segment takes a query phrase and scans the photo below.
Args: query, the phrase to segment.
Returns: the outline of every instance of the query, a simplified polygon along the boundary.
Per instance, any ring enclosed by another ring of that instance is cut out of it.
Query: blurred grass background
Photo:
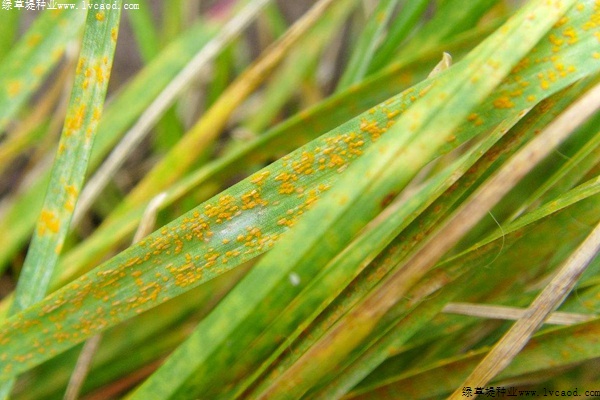
[[[599,216],[600,135],[596,108],[580,103],[598,84],[600,5],[593,1],[424,1],[276,1],[252,13],[247,27],[232,35],[178,90],[164,91],[199,53],[206,50],[254,1],[147,1],[139,1],[142,10],[121,13],[90,13],[85,23],[69,17],[54,23],[46,12],[0,13],[26,51],[52,54],[51,45],[65,50],[47,76],[0,129],[3,159],[0,183],[0,237],[2,241],[0,290],[2,395],[28,399],[76,398],[80,389],[86,399],[129,398],[444,398],[468,386],[561,390],[577,386],[593,389],[598,379],[598,266],[592,233]],[[507,348],[498,340],[513,331],[513,322],[500,322],[502,311],[535,330],[518,338],[523,352],[497,358],[515,361],[486,380],[478,376],[483,355]],[[109,175],[104,188],[85,201],[89,183],[128,130],[155,117],[148,135],[117,160],[123,164]],[[569,275],[565,301],[549,283],[589,234],[586,273]],[[15,80],[29,81],[38,75],[21,71],[16,45],[10,44],[1,59],[0,87],[10,95]],[[511,157],[527,152],[537,135],[553,134],[557,126],[569,135],[555,144],[549,139],[537,145],[545,156],[524,167],[511,168]],[[450,244],[443,241],[463,226],[455,217],[475,203],[479,217]],[[538,321],[518,313],[527,308],[542,313],[534,299],[546,290],[556,294]],[[507,172],[502,193],[481,204],[478,195],[490,190],[495,175]],[[545,325],[531,341],[529,337],[560,304],[564,326]],[[63,25],[75,33],[57,34],[54,44],[21,37],[49,34]],[[154,113],[152,102],[165,96],[175,93],[172,104]],[[573,106],[572,127],[559,117]],[[504,305],[509,309],[482,311],[484,305]],[[86,140],[97,133],[93,152]],[[410,269],[428,258],[423,270]],[[84,355],[92,359],[88,374]],[[75,107],[87,95],[84,109]],[[23,139],[17,151],[11,143]]]

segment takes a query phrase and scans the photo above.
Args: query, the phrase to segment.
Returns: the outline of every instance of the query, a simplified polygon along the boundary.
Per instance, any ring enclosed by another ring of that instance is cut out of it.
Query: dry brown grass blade
[[[589,264],[596,256],[600,250],[600,224],[598,224],[587,238],[565,263],[551,281],[529,307],[524,316],[517,321],[479,364],[464,382],[449,398],[458,399],[463,397],[462,387],[482,387],[486,384],[505,368],[527,343],[533,334],[537,331],[549,314],[563,302]]]
[[[527,315],[528,309],[515,307],[492,305],[487,305],[468,303],[448,303],[441,312],[447,313],[493,319],[516,320],[523,318]],[[586,321],[597,317],[597,315],[560,312],[553,312],[542,322],[546,324],[563,325],[570,325]]]

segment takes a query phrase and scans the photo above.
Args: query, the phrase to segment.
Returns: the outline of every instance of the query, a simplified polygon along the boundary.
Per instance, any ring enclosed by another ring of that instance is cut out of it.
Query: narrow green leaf
[[[162,5],[162,14],[163,16],[161,30],[161,38],[164,43],[168,43],[180,33],[183,27],[183,19],[185,14],[184,10],[186,4],[185,0],[172,0]]]
[[[569,243],[570,248],[574,247],[590,229],[574,222],[570,216],[573,212],[582,217],[597,214],[598,207],[596,202],[600,188],[600,179],[596,178],[574,189],[517,220],[466,251],[440,264],[436,272],[446,276],[445,281],[466,271],[479,269],[480,279],[469,279],[465,296],[476,300],[479,292],[489,300],[489,290],[497,296],[507,291],[514,297],[520,297],[525,289],[516,287],[514,283],[514,273],[523,271],[526,263],[527,275],[520,278],[527,283],[531,277],[542,274],[537,268],[547,269],[543,261],[552,257],[557,251],[561,244]],[[354,377],[360,379],[391,355],[400,352],[407,338],[402,334],[407,324],[401,320],[395,328],[380,339],[377,343],[349,367]],[[554,229],[564,229],[569,233],[558,238],[549,239],[544,233]],[[376,376],[359,391],[365,391],[367,387],[380,386],[375,382],[381,382],[388,378],[384,375],[379,380]],[[433,329],[430,324],[431,332],[451,332],[458,328],[447,323],[442,329]],[[436,339],[424,332],[417,339],[417,344]],[[441,310],[444,303],[443,298],[436,310]],[[394,375],[405,375],[396,368]],[[343,383],[346,378],[342,376],[336,384]],[[371,365],[370,369],[364,370],[366,365]],[[486,269],[480,269],[481,265],[485,265]],[[437,303],[436,297],[430,301]],[[456,290],[452,286],[447,290]]]
[[[386,195],[402,188],[444,142],[459,123],[456,116],[465,115],[490,92],[520,59],[524,57],[572,4],[561,4],[564,8],[532,1],[501,28],[487,39],[466,58],[463,69],[451,68],[440,81],[440,86],[435,85],[400,118],[392,130],[397,136],[387,135],[363,157],[353,165],[323,202],[319,203],[280,243],[275,251],[270,252],[221,304],[225,304],[254,275],[262,285],[282,285],[281,273],[292,271],[300,274],[320,268],[329,257],[366,223],[362,218],[372,218],[377,210],[376,206]],[[299,398],[325,375],[334,370],[342,357],[348,353],[373,331],[383,310],[363,314],[357,330],[351,332],[336,330],[340,337],[335,337],[344,347],[328,347],[329,337],[325,338],[308,352],[291,368],[286,371],[271,386],[261,393],[259,397],[282,398]],[[539,17],[534,25],[526,21],[530,12]],[[328,238],[325,243],[314,243],[307,237]],[[502,51],[505,42],[512,43],[510,53]],[[292,248],[299,259],[289,260]],[[358,176],[366,177],[363,185],[356,182]],[[283,257],[291,269],[281,268]],[[365,216],[357,216],[352,210],[362,210]],[[531,41],[527,43],[522,41],[524,33]],[[512,42],[521,37],[519,46]],[[412,139],[402,135],[417,136]]]
[[[119,9],[88,13],[81,51],[66,118],[43,207],[18,281],[10,313],[15,314],[44,298],[48,290],[49,283],[67,234],[77,199],[82,186],[99,120],[101,115],[111,70],[113,57],[116,44],[120,15],[120,1]],[[13,380],[4,381],[0,390],[3,396],[8,395]]]
[[[297,48],[293,50],[281,67],[277,70],[265,89],[264,98],[259,114],[253,115],[243,125],[242,129],[248,129],[251,133],[260,134],[269,124],[292,94],[297,91],[306,75],[316,64],[323,50],[339,27],[346,19],[349,13],[353,10],[352,1],[340,1],[335,3],[299,42]]]
[[[49,187],[37,225],[17,287],[12,312],[16,313],[41,300],[45,295],[56,263],[68,231],[70,222],[85,175],[99,120],[101,116],[112,65],[112,61],[116,43],[120,12],[112,10],[88,13],[83,43],[66,119],[50,179]]]
[[[288,365],[289,360],[302,353],[293,341],[302,334],[304,341],[312,341],[321,335],[311,329],[309,335],[304,335],[307,326],[319,316],[320,321],[331,319],[319,315],[365,268],[372,269],[370,264],[387,245],[439,196],[452,185],[481,157],[487,158],[486,151],[504,135],[512,123],[520,118],[515,116],[511,121],[501,125],[481,143],[437,175],[422,188],[407,203],[399,203],[387,209],[347,247],[324,268],[316,276],[270,326],[265,332],[252,332],[251,326],[244,330],[246,337],[237,336],[236,345],[222,351],[238,351],[245,341],[261,336],[252,343],[251,350],[239,357],[234,368],[229,367],[229,376],[246,367],[241,376],[246,376],[254,370],[254,380],[273,361],[283,356]],[[206,376],[219,367],[218,358],[212,357],[213,368],[202,375]],[[332,313],[339,315],[346,311],[338,304],[332,307]],[[282,369],[284,363],[279,360],[278,365],[271,368]],[[300,351],[287,353],[292,345]],[[349,294],[345,293],[339,297],[348,300]],[[383,268],[378,268],[378,274],[384,275]],[[260,368],[256,371],[256,365],[265,360]],[[376,278],[368,280],[375,284]],[[257,311],[267,313],[270,309]],[[247,380],[246,385],[251,384],[252,380]],[[287,339],[280,344],[282,337]]]
[[[498,376],[498,382],[512,378],[516,378],[532,372],[543,371],[550,366],[556,368],[573,364],[598,357],[600,353],[597,337],[600,331],[600,323],[597,319],[589,322],[572,326],[552,329],[536,335],[525,347],[505,372]],[[370,391],[365,391],[364,396],[359,392],[345,398],[350,399],[375,399],[402,398],[419,399],[447,395],[461,384],[468,371],[472,370],[487,353],[485,348],[465,355],[442,361],[434,365],[414,371],[410,371],[400,376],[394,381]]]
[[[600,112],[596,117],[591,119],[581,130],[589,133],[589,140],[585,140],[577,151],[550,176],[545,180],[544,184],[535,190],[526,200],[522,202],[522,206],[512,215],[516,215],[523,210],[530,208],[535,202],[548,200],[555,197],[569,189],[581,179],[592,167],[600,162],[600,132],[597,128],[600,124]]]
[[[282,37],[267,50],[268,54],[260,58],[233,82],[214,104],[190,130],[144,178],[131,192],[124,203],[115,213],[118,215],[155,195],[186,173],[199,156],[205,153],[213,142],[221,132],[234,109],[254,91],[292,48],[295,43],[318,21],[326,10],[335,3],[331,0],[319,0],[307,13],[288,30],[287,34]]]
[[[392,16],[392,14],[398,3],[398,0],[382,0],[372,12],[354,48],[347,66],[337,85],[336,91],[342,90],[362,80],[366,73],[375,51],[388,22]]]
[[[490,172],[492,167],[500,163],[517,150],[522,143],[533,136],[533,132],[542,127],[551,119],[551,114],[547,113],[548,104],[554,104],[553,108],[564,109],[579,92],[579,87],[562,92],[544,101],[513,128],[469,169],[467,174],[454,183],[457,176],[448,176],[442,172],[428,183],[423,192],[411,196],[412,200],[408,202],[389,219],[399,219],[396,229],[402,229],[402,234],[389,244],[385,251],[381,252],[366,269],[330,306],[305,333],[298,342],[285,344],[286,348],[294,348],[282,360],[278,360],[277,369],[288,367],[331,327],[339,315],[343,315],[377,284],[381,276],[385,275],[395,266],[399,265],[403,259],[431,233],[436,223],[450,212],[458,201],[476,188],[481,177]],[[474,152],[482,151],[504,133],[519,117],[515,115],[501,123],[481,145],[481,149]],[[354,369],[361,371],[348,376],[343,383],[337,383],[347,390],[354,385],[351,380],[370,372],[374,366],[372,362],[363,361],[355,364]],[[460,169],[449,168],[457,173],[474,161],[476,154],[471,154]],[[374,233],[370,242],[376,242],[378,234]],[[368,259],[358,257],[356,261],[365,263]],[[426,199],[419,204],[418,197]],[[351,248],[347,248],[343,253],[348,253]],[[328,266],[324,271],[329,271],[332,266]],[[353,262],[349,259],[344,264]],[[337,387],[329,390],[338,391]],[[422,208],[428,206],[424,213]],[[448,190],[441,195],[442,190]],[[423,323],[428,319],[422,319]]]
[[[58,10],[54,12],[43,12],[28,32],[5,57],[0,64],[0,112],[0,136],[5,129],[7,125],[16,115],[22,106],[39,87],[47,75],[59,61],[67,44],[76,38],[79,33],[85,17],[83,12]]]
[[[431,49],[451,37],[458,34],[475,25],[481,18],[498,0],[477,0],[466,3],[459,0],[448,0],[442,4],[432,18],[416,35],[407,45],[400,48],[398,54],[394,57],[401,59],[405,57],[409,57],[413,54]],[[446,21],[454,21],[450,24]]]
[[[273,179],[281,173],[296,174],[292,166],[302,162],[302,151],[312,152],[315,148],[306,148],[281,161],[280,166],[287,162],[287,169],[270,169],[271,174],[262,187],[255,183],[263,181],[260,174],[254,176],[197,209],[198,216],[194,216],[194,210],[94,271],[51,296],[41,304],[32,308],[6,324],[3,333],[10,335],[4,348],[29,354],[32,336],[50,349],[47,355],[34,354],[34,358],[17,366],[23,370],[48,358],[52,352],[62,351],[85,337],[134,315],[209,279],[236,265],[244,259],[253,257],[268,248],[268,244],[284,231],[285,225],[277,225],[278,221],[286,217],[288,209],[304,212],[304,208],[297,208],[308,200],[308,190],[318,190],[318,185],[329,182],[309,175],[294,185],[306,186],[315,180],[314,186],[307,190],[304,196],[298,199],[293,196],[282,196],[278,193],[283,181]],[[286,197],[290,202],[281,204],[267,215],[261,206],[254,206],[254,211],[247,210],[230,221],[221,220],[221,230],[214,232],[207,242],[196,241],[193,246],[185,241],[179,254],[174,254],[178,247],[175,234],[182,236],[198,234],[198,219],[210,218],[211,225],[216,223],[216,217],[202,216],[206,212],[212,215],[211,209],[227,208],[230,204],[239,207],[245,205],[240,197],[255,190],[264,199],[274,202]],[[333,132],[329,140],[333,140],[342,133],[359,132],[360,128],[369,129],[360,119],[375,120],[383,134],[389,117],[396,118],[390,112],[400,111],[410,103],[411,93],[418,93],[433,83],[427,82],[404,94],[403,103],[398,99],[375,109],[374,114],[369,113],[356,119],[341,131]],[[566,76],[547,89],[533,84],[523,88],[519,96],[514,98],[514,112],[527,103],[526,97],[532,94],[542,98],[577,78],[593,71],[597,64],[582,64],[574,73]],[[249,240],[255,250],[224,264],[223,255],[229,251],[244,251],[250,250],[244,244],[250,231],[258,227],[262,230],[262,248],[254,234]],[[51,315],[58,316],[64,322],[58,331],[56,326],[48,323],[49,330],[45,333],[34,326],[25,329],[26,320],[48,320]],[[61,344],[51,338],[72,326],[83,332],[79,338],[66,338]],[[525,77],[527,71],[532,74],[527,80],[534,79],[547,65],[537,64],[519,71]],[[482,127],[494,120],[486,112],[480,112],[481,125],[477,119],[469,120],[467,124]],[[485,104],[502,119],[507,108],[495,108],[496,96]],[[447,146],[446,151],[471,137],[474,133],[462,133],[458,130],[457,142]],[[499,99],[514,90],[514,82],[509,80],[498,93]],[[198,258],[200,267],[191,267],[185,253]],[[583,51],[574,60],[592,60],[589,54]],[[21,329],[28,331],[28,340],[19,343]],[[202,269],[202,265],[210,263],[215,251],[222,255],[213,263]],[[167,278],[168,282],[157,281],[156,272]],[[135,283],[138,278],[147,285],[140,287]],[[107,288],[118,286],[118,291],[109,293]],[[323,138],[322,150],[328,147],[327,139]],[[86,317],[84,311],[101,313]],[[577,44],[585,48],[588,42],[582,40]],[[134,272],[137,276],[138,267],[142,273],[139,277],[128,275]],[[542,47],[537,50],[541,53],[552,50]],[[267,190],[272,190],[275,196],[267,197]],[[235,243],[240,234],[245,241]],[[458,64],[454,68],[461,71],[465,68]],[[234,203],[228,203],[228,195],[232,196]],[[186,270],[194,273],[186,279]],[[171,274],[165,267],[175,268]],[[178,275],[180,286],[174,284]],[[364,142],[368,141],[370,135],[365,135]],[[222,243],[223,238],[230,241],[226,244]],[[170,255],[160,253],[171,251]],[[349,162],[343,159],[345,165]]]
[[[301,290],[303,285],[290,284],[289,275],[296,274],[302,282],[307,282],[379,211],[380,203],[391,192],[397,192],[448,141],[447,136],[460,122],[461,113],[466,118],[471,108],[481,101],[537,42],[568,8],[569,4],[554,7],[534,2],[476,49],[465,61],[462,68],[453,67],[419,100],[401,116],[388,134],[384,136],[348,169],[324,200],[317,204],[255,267],[198,327],[188,341],[174,353],[164,365],[131,398],[142,398],[160,393],[164,396],[193,396],[203,389],[196,387],[197,371],[209,363],[219,345],[227,341],[233,341],[251,325],[255,329],[268,326],[281,308]],[[280,377],[282,384],[266,390],[261,396],[299,398],[311,385],[316,377],[329,371],[326,365],[332,366],[332,359],[323,358],[299,375],[292,376],[291,369]],[[497,54],[502,42],[526,35],[529,41],[519,40],[519,46],[510,46],[511,51]],[[271,308],[269,314],[252,312],[260,305]],[[534,11],[538,17],[534,25],[527,21],[527,14]],[[188,358],[183,362],[189,352],[196,354],[194,366]],[[180,382],[181,388],[173,393],[174,382]],[[490,66],[489,59],[493,52],[495,56]]]
[[[2,61],[13,45],[18,32],[19,20],[20,13],[15,9],[7,10],[3,9],[0,13],[0,61]]]
[[[140,0],[136,2],[139,6],[139,8],[135,10],[129,10],[126,14],[131,24],[132,28],[142,59],[145,63],[149,63],[160,51],[158,33],[150,11],[150,6],[146,0]]]
[[[411,103],[410,91],[400,96],[392,102],[356,118],[305,148],[300,149],[182,216],[116,257],[101,267],[51,295],[62,299],[58,308],[52,306],[45,308],[48,313],[60,312],[61,307],[76,307],[72,311],[62,315],[79,326],[75,311],[83,305],[78,299],[73,303],[63,297],[74,285],[82,291],[73,298],[88,297],[96,311],[104,307],[114,317],[89,320],[82,314],[86,324],[92,324],[80,337],[74,338],[76,342],[83,340],[87,334],[114,324],[169,298],[176,296],[269,249],[273,242],[292,225],[329,185],[347,165],[362,154],[362,147],[373,140],[368,135],[360,136],[351,133],[359,130],[365,118],[375,119],[377,125],[385,126],[389,119],[398,117],[389,109],[400,109]],[[315,165],[310,174],[299,174],[294,170],[307,154],[312,154],[316,148],[329,149],[323,154],[325,165],[320,169],[318,160],[311,160]],[[141,301],[118,301],[124,294],[114,293],[116,304],[95,296],[90,291],[101,290],[114,284]],[[143,274],[136,278],[127,272],[134,266]],[[137,287],[137,278],[150,283],[149,287]],[[64,341],[53,345],[64,349],[73,345]],[[48,354],[39,354],[37,362],[47,358]],[[50,338],[50,331],[41,334]],[[430,83],[426,82],[419,86],[423,88]],[[170,253],[162,255],[163,249]],[[161,277],[157,282],[157,272]],[[198,267],[190,267],[198,263]],[[296,176],[297,182],[291,176]]]
[[[406,38],[411,31],[415,26],[430,2],[429,0],[413,0],[404,2],[397,18],[395,19],[393,24],[389,27],[389,31],[385,40],[377,49],[369,68],[371,73],[380,69],[389,62],[397,48]]]
[[[127,129],[168,83],[207,42],[215,34],[215,27],[211,25],[201,21],[186,32],[177,40],[170,45],[146,68],[140,72],[106,108],[104,115],[100,122],[89,164],[90,171],[98,165]],[[0,254],[0,270],[3,271],[10,259],[27,240],[33,229],[38,214],[41,209],[45,191],[49,180],[49,172],[44,174],[22,192],[17,195],[12,206],[0,217],[0,240],[3,244]]]
[[[495,305],[519,313],[535,298],[559,265],[569,258],[600,215],[600,147],[596,120],[581,124],[594,110],[581,106],[580,95],[600,79],[599,8],[596,0],[526,0],[524,9],[494,0],[457,0],[403,1],[376,30],[365,29],[368,18],[353,18],[344,26],[330,23],[329,17],[352,11],[355,4],[371,10],[391,4],[386,0],[331,0],[331,7],[293,45],[282,66],[266,70],[264,84],[244,77],[254,58],[292,24],[315,1],[281,2],[259,15],[256,25],[240,34],[213,68],[215,80],[186,88],[177,104],[156,109],[174,85],[170,68],[187,62],[187,51],[239,19],[231,14],[241,4],[262,5],[270,0],[218,0],[213,5],[183,0],[165,12],[143,0],[148,9],[136,41],[127,40],[127,54],[135,57],[144,46],[143,29],[177,32],[198,17],[196,38],[190,32],[185,43],[166,34],[147,67],[129,82],[112,80],[114,99],[107,100],[87,169],[91,172],[125,132],[155,125],[154,137],[131,152],[133,159],[118,171],[117,156],[132,135],[127,134],[104,167],[96,171],[109,182],[104,192],[91,182],[79,195],[70,233],[65,240],[44,299],[8,318],[15,292],[0,299],[0,398],[5,398],[15,380],[14,400],[62,399],[70,376],[82,376],[76,362],[84,340],[103,335],[80,395],[88,399],[125,398],[419,398],[442,397],[455,390],[474,365],[464,357],[488,350],[511,326],[491,311]],[[28,241],[50,180],[50,165],[67,108],[76,62],[71,51],[53,74],[10,118],[0,153],[5,154],[0,221],[0,268],[13,267],[0,281],[0,291],[19,276]],[[506,379],[536,382],[550,389],[593,386],[593,371],[595,350],[586,340],[573,367],[566,342],[544,343],[536,351],[557,359],[556,367],[522,359]],[[188,145],[191,164],[168,172],[137,199],[127,195],[171,146],[183,148],[181,125],[218,104],[221,114],[205,119],[205,148]],[[562,309],[597,315],[600,258],[591,265]],[[360,60],[362,77],[339,93],[331,93],[362,33],[370,38],[364,51],[370,61]],[[162,198],[156,231],[140,241],[131,234],[156,196]],[[435,76],[427,75],[446,52],[456,64]],[[450,301],[489,311],[476,317],[448,307]],[[432,382],[447,378],[453,384],[431,391]],[[238,135],[238,129],[253,126],[256,134]],[[269,49],[257,62],[281,55]],[[35,126],[42,141],[31,143]],[[331,42],[330,51],[320,55],[323,45]],[[540,16],[536,4],[551,12]],[[167,24],[148,25],[154,17]],[[145,74],[159,63],[164,69]]]
[[[241,163],[259,162],[285,149],[292,149],[315,136],[324,129],[345,120],[354,108],[363,109],[391,91],[403,86],[402,70],[394,69],[382,74],[348,93],[336,96],[311,110],[296,116],[268,132],[249,145],[198,171],[172,190],[179,195],[175,197],[168,196],[167,203],[181,195],[194,186],[218,177],[230,176],[239,170]],[[511,108],[497,108],[496,103],[504,104],[508,98],[517,109],[525,108],[540,98],[573,82],[586,74],[594,71],[598,64],[589,64],[589,54],[579,50],[587,47],[589,40],[563,49],[575,67],[575,71],[567,75],[547,89],[543,89],[542,85],[526,86],[526,82],[534,81],[545,75],[547,70],[554,67],[552,61],[524,65],[519,68],[518,80],[507,80],[493,98],[475,112],[470,115],[467,123],[460,127],[456,136],[461,137],[463,131],[476,128],[483,132],[494,127],[501,119],[509,115]],[[106,253],[114,239],[123,238],[134,229],[145,206],[142,205],[129,213],[119,221],[110,221],[102,226],[83,247],[69,255],[60,269],[62,273],[62,283],[80,274],[83,266],[91,267],[94,261]],[[406,108],[416,97],[413,93],[420,93],[425,86],[418,86],[402,94],[404,100],[396,106],[389,105],[382,108],[383,115],[391,116],[395,120],[394,114]],[[542,43],[536,51],[546,54],[552,51],[550,41]],[[387,119],[382,119],[377,121],[382,133],[387,130]],[[589,14],[578,14],[578,21],[585,21]],[[348,129],[359,129],[361,124],[357,123],[356,127]],[[371,115],[365,114],[362,118],[368,119]],[[365,140],[365,145],[371,143]]]

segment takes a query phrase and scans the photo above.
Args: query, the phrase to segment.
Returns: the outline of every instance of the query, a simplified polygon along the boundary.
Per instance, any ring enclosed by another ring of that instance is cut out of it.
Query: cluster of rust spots
[[[64,184],[64,189],[67,196],[64,206],[65,210],[69,212],[73,212],[78,195],[79,192],[77,188],[73,185]]]
[[[285,215],[278,219],[277,224],[281,226],[290,227],[294,225],[297,221],[300,216],[302,215],[315,204],[324,192],[330,189],[330,185],[323,183],[314,188],[304,191],[300,196],[304,198],[304,202],[297,206],[291,209],[288,209],[285,213]]]
[[[42,351],[54,342],[78,341],[118,322],[126,314],[143,312],[152,303],[166,300],[165,288],[170,284],[183,288],[192,286],[203,278],[209,268],[213,273],[233,259],[262,253],[274,245],[279,238],[281,229],[293,225],[298,218],[315,204],[330,187],[328,183],[309,184],[316,181],[314,174],[340,172],[355,158],[361,155],[366,141],[384,133],[397,115],[397,111],[383,110],[382,114],[390,119],[383,127],[366,121],[363,127],[369,135],[355,132],[331,135],[323,139],[321,147],[284,157],[281,164],[284,171],[273,177],[269,171],[260,171],[249,178],[250,186],[235,195],[227,194],[211,201],[141,241],[135,251],[123,256],[123,262],[114,268],[97,271],[95,279],[85,276],[70,284],[65,294],[58,293],[38,312],[38,317],[51,319],[55,325],[43,333],[49,338],[34,345],[34,351]],[[263,232],[264,226],[257,223],[262,209],[268,206],[282,211],[275,231]],[[0,343],[7,343],[15,331],[25,333],[32,324],[39,323],[37,319],[14,321],[9,330],[0,331]],[[295,196],[302,202],[288,209],[284,201],[269,202],[261,196],[267,190]],[[124,288],[132,281],[138,289],[127,298],[116,300],[120,287]],[[95,310],[80,310],[86,304],[90,304],[93,298],[101,301]],[[49,214],[44,229],[58,229]],[[160,268],[154,269],[143,267],[144,263],[150,263]],[[66,191],[75,196],[74,187]],[[164,262],[169,254],[174,261]],[[291,184],[292,190],[286,189]],[[12,367],[8,364],[5,370]]]
[[[83,68],[87,61],[85,57],[80,57],[77,64],[76,73],[78,75],[82,73]]]
[[[85,118],[86,106],[84,103],[75,110],[73,114],[68,117],[65,122],[65,136],[71,136],[75,132],[79,130],[82,126]]]
[[[284,170],[272,179],[279,183],[278,192],[283,195],[288,195],[295,194],[300,195],[306,191],[305,187],[298,183],[318,172],[323,172],[327,170],[334,170],[341,173],[348,165],[351,159],[355,158],[362,155],[362,148],[365,143],[363,135],[353,131],[346,134],[331,135],[321,139],[325,143],[311,151],[304,151],[297,155],[291,155],[285,156],[282,160],[282,165]],[[378,134],[382,134],[385,130],[382,129]]]
[[[255,226],[248,226],[245,228],[246,232],[245,234],[240,234],[236,237],[236,241],[241,244],[242,244],[247,248],[246,253],[250,254],[254,252],[261,252],[274,244],[278,238],[278,234],[264,235],[259,227]]]
[[[49,232],[54,233],[58,233],[60,226],[60,221],[54,212],[46,209],[41,211],[37,232],[38,230],[38,235],[42,236]]]
[[[270,171],[267,170],[256,173],[249,178],[250,182],[251,182],[259,186],[259,187],[263,185],[268,177],[270,176]]]
[[[246,193],[241,195],[242,204],[241,209],[244,210],[252,209],[258,206],[263,206],[263,207],[268,205],[268,201],[262,199],[261,194],[259,190],[254,189]]]
[[[587,31],[596,28],[600,26],[600,1],[596,0],[594,4],[594,8],[590,18],[583,26],[583,30]],[[585,7],[584,3],[579,3],[578,6],[578,10],[582,11]]]
[[[174,279],[174,285],[181,287],[185,287],[190,285],[202,278],[203,274],[202,268],[197,267],[194,262],[194,258],[191,254],[187,253],[185,254],[186,262],[182,265],[177,267],[172,264],[167,264],[166,269]],[[200,256],[195,256],[196,260],[199,260]]]
[[[98,65],[93,66],[96,77],[96,81],[100,84],[102,84],[103,83],[105,79],[104,72],[104,67],[101,65],[96,64]]]
[[[363,118],[359,126],[360,130],[367,133],[371,136],[372,140],[377,140],[380,136],[386,132],[387,127],[380,127],[376,121],[368,121]]]
[[[568,75],[568,74],[576,72],[576,68],[572,65],[565,67],[561,62],[555,62],[553,68],[546,71],[538,73],[537,77],[539,80],[539,84],[541,88],[545,90],[549,88],[551,84],[555,82],[559,79]]]
[[[277,238],[276,235],[262,235],[258,228],[245,227],[246,221],[233,221],[246,210],[267,206],[268,202],[261,197],[262,187],[270,174],[266,171],[254,175],[250,180],[255,187],[237,196],[229,194],[224,195],[204,205],[204,207],[193,211],[170,226],[165,227],[157,234],[145,239],[140,243],[140,247],[149,249],[142,258],[144,262],[150,260],[157,265],[164,265],[161,255],[183,255],[181,264],[170,263],[163,268],[168,274],[157,273],[154,278],[165,283],[171,281],[178,287],[187,287],[193,285],[203,278],[204,271],[217,267],[218,263],[226,264],[230,259],[241,255],[240,244],[231,240],[231,235],[245,228],[248,233],[244,236],[241,244],[251,249],[245,253],[264,250],[265,245],[272,245]],[[205,249],[204,253],[198,254],[198,250],[192,251],[188,246],[198,247],[199,242]],[[144,304],[140,301],[147,296],[138,296],[133,304]],[[214,247],[209,247],[216,235],[218,241]],[[157,295],[153,295],[151,300],[155,300]]]
[[[467,118],[468,121],[472,122],[475,126],[479,126],[483,124],[484,122],[482,118],[476,113],[471,113]]]
[[[285,172],[281,172],[283,173],[278,174],[274,179],[281,182],[279,189],[279,194],[290,194],[295,191],[295,187],[292,182],[297,181],[298,177],[294,174],[292,174]]]
[[[83,74],[84,78],[81,87],[83,90],[87,90],[89,87],[91,78],[98,85],[102,85],[109,79],[110,75],[110,71],[108,67],[108,59],[105,55],[101,60],[97,60],[96,62],[85,68],[85,70]],[[78,73],[80,70],[82,67],[78,67]],[[86,60],[83,57],[82,60]],[[80,62],[81,65],[81,59]]]
[[[580,32],[569,24],[572,22],[569,17],[564,16],[554,26],[554,31],[547,36],[547,40],[550,46],[551,54],[538,55],[536,58],[537,48],[532,50],[531,55],[523,58],[512,70],[510,75],[507,79],[508,82],[512,81],[517,84],[520,88],[505,93],[494,101],[493,105],[497,108],[512,108],[515,99],[524,97],[527,102],[532,103],[537,101],[537,97],[532,93],[527,93],[526,89],[531,83],[521,75],[519,73],[535,65],[548,65],[544,69],[536,74],[538,88],[545,90],[549,89],[552,85],[560,79],[577,72],[575,65],[567,64],[563,59],[559,53],[565,46],[573,45],[579,41]],[[596,4],[594,15],[584,25],[583,31],[599,26],[597,21],[600,21],[600,10]],[[585,9],[585,5],[580,3],[576,7],[580,12]],[[600,59],[600,52],[597,57]]]
[[[514,102],[512,102],[510,98],[506,96],[501,96],[493,101],[493,106],[498,109],[509,109],[514,107],[515,106]]]
[[[240,207],[236,204],[237,202],[233,196],[229,195],[224,195],[219,198],[217,204],[209,204],[205,205],[204,210],[204,215],[210,218],[213,218],[215,223],[220,224],[226,221],[230,221],[233,217],[241,214]]]

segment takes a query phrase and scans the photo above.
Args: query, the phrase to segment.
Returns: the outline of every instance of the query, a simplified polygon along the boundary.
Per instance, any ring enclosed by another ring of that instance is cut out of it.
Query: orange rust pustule
[[[380,205],[382,209],[385,208],[391,204],[398,194],[399,193],[394,192],[390,192],[384,196],[380,203]]]

